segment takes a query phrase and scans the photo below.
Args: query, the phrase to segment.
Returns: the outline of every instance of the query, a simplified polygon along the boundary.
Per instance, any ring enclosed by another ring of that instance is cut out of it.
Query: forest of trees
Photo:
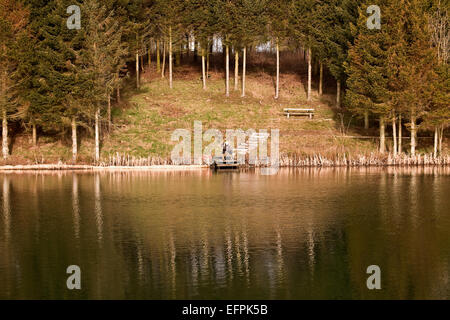
[[[434,155],[441,153],[444,130],[450,123],[450,93],[448,0],[166,0],[0,0],[0,105],[2,121],[2,151],[4,160],[8,157],[8,126],[13,123],[25,128],[32,136],[36,145],[37,132],[72,137],[73,162],[77,160],[77,132],[82,129],[95,137],[95,160],[100,161],[101,128],[111,129],[111,103],[120,99],[124,78],[120,76],[125,65],[136,65],[136,87],[140,87],[140,74],[144,63],[155,63],[157,72],[164,74],[167,67],[169,87],[173,87],[173,68],[180,52],[188,50],[192,42],[202,73],[202,87],[206,90],[208,86],[208,67],[213,39],[220,39],[224,48],[225,84],[224,96],[230,95],[230,60],[235,59],[235,78],[241,73],[242,84],[241,93],[245,97],[245,78],[248,48],[271,42],[276,50],[277,62],[275,100],[279,95],[280,47],[286,50],[301,48],[305,51],[308,64],[307,100],[311,101],[312,63],[317,62],[320,67],[319,96],[324,92],[323,69],[327,69],[337,83],[336,107],[345,109],[362,118],[367,130],[370,117],[379,123],[380,139],[380,152],[386,152],[385,131],[392,127],[395,154],[406,152],[402,146],[403,128],[407,128],[411,138],[409,154],[416,154],[418,129],[434,134]],[[367,27],[368,7],[375,4],[381,8],[381,29],[371,29]],[[67,9],[75,5],[81,9],[81,28],[68,28],[68,20],[75,12]],[[234,87],[238,90],[238,83],[235,79]]]

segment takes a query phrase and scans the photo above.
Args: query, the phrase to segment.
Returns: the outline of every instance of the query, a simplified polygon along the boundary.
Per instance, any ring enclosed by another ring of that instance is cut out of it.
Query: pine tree
[[[153,21],[158,25],[158,33],[162,36],[164,43],[167,43],[169,68],[169,87],[173,88],[173,55],[174,51],[173,48],[178,46],[184,34],[182,31],[183,27],[183,17],[182,12],[186,12],[185,8],[188,4],[181,0],[166,1],[164,0],[155,0],[149,12],[150,16],[153,17]],[[162,58],[165,59],[165,54]]]
[[[351,29],[351,25],[356,25],[359,16],[358,9],[358,5],[363,6],[359,3],[352,0],[325,0],[318,2],[314,2],[314,9],[308,20],[309,29],[312,29],[309,33],[314,41],[313,44],[322,62],[326,64],[328,69],[336,80],[336,107],[341,107],[343,87],[346,82],[346,74],[344,64],[347,60],[348,56],[349,46],[354,42],[354,34]]]
[[[212,35],[213,35],[219,31],[213,15],[214,11],[215,1],[205,0],[188,0],[186,11],[190,13],[184,18],[184,23],[193,34],[195,38],[195,42],[199,43],[201,48],[200,50],[202,58],[202,81],[203,89],[206,89],[207,85],[207,75],[206,64],[207,54],[211,40]]]
[[[280,0],[276,1],[271,1],[269,7],[268,17],[269,26],[269,30],[271,38],[275,43],[276,49],[276,74],[275,99],[279,99],[280,73],[280,47],[286,39],[288,35],[289,15],[290,5],[289,7],[290,1],[286,0]]]
[[[20,63],[19,73],[21,80],[21,96],[28,103],[27,117],[32,124],[34,133],[38,124],[44,132],[56,133],[63,133],[68,126],[72,128],[72,146],[73,162],[77,157],[77,129],[78,117],[82,112],[82,108],[76,101],[75,93],[78,87],[74,65],[77,53],[81,45],[78,30],[68,30],[67,25],[67,7],[77,2],[60,0],[56,1],[32,0],[27,0],[30,10],[30,39],[21,43],[21,50],[18,56]]]
[[[28,19],[28,12],[21,3],[11,0],[0,0],[0,105],[2,121],[2,151],[3,157],[6,161],[9,155],[8,136],[8,119],[13,119],[20,118],[21,114],[18,111],[19,104],[18,89],[19,85],[16,73],[18,65],[17,56],[19,48],[18,43],[21,37],[25,36],[24,34]]]
[[[83,31],[84,35],[83,47],[77,62],[77,71],[80,78],[84,79],[84,85],[81,87],[83,91],[83,97],[80,102],[83,102],[87,107],[88,116],[93,116],[95,124],[95,159],[98,163],[100,159],[100,119],[105,108],[107,106],[108,117],[110,117],[110,103],[111,95],[117,83],[117,71],[123,60],[123,57],[127,54],[127,49],[122,41],[122,29],[117,20],[114,11],[108,11],[106,7],[102,6],[98,0],[86,0],[82,7],[85,14]]]
[[[450,109],[447,102],[450,101],[450,69],[448,65],[450,50],[449,51],[450,40],[449,19],[450,17],[448,5],[447,6],[439,0],[433,0],[429,12],[429,25],[432,44],[437,58],[436,75],[433,82],[433,98],[426,117],[426,122],[434,132],[434,148],[433,153],[435,157],[439,154],[442,154],[442,142],[444,134],[444,130],[450,123]]]
[[[393,47],[390,53],[391,58],[390,63],[392,69],[396,70],[395,81],[394,101],[396,105],[399,105],[405,115],[409,117],[410,122],[408,126],[411,135],[410,154],[415,155],[417,146],[417,132],[423,125],[418,125],[417,120],[426,117],[426,111],[432,103],[433,97],[433,79],[435,76],[436,57],[430,45],[430,33],[423,3],[417,0],[405,0],[403,6],[400,7],[400,3],[396,2],[397,7],[393,15],[402,17],[401,27],[397,29],[396,33],[400,35],[399,45]]]
[[[357,114],[363,116],[369,111],[374,114],[379,118],[380,128],[380,153],[385,152],[385,133],[386,119],[391,111],[392,104],[389,83],[388,51],[392,43],[391,35],[393,30],[387,26],[388,17],[385,17],[383,30],[371,30],[367,28],[366,23],[367,18],[365,14],[366,2],[360,6],[355,42],[350,48],[348,55],[348,62],[344,64],[348,76],[347,83],[348,89],[346,95],[346,101],[352,111]],[[383,4],[383,12],[387,12],[387,4],[385,1]]]
[[[269,20],[268,12],[270,1],[266,0],[238,0],[234,2],[234,6],[229,15],[228,20],[230,24],[227,34],[228,34],[230,43],[234,45],[235,49],[242,49],[242,89],[241,96],[245,98],[246,79],[247,47],[267,41],[267,27]]]

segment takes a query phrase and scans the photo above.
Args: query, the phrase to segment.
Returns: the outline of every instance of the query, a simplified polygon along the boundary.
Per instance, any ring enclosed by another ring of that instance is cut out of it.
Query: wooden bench
[[[286,114],[287,118],[290,118],[290,116],[309,116],[309,117],[311,120],[314,116],[314,111],[316,110],[309,108],[285,108],[284,110],[284,114]]]

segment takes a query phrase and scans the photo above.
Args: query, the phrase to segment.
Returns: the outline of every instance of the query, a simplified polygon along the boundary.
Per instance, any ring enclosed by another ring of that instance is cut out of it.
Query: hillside
[[[143,84],[140,90],[133,89],[131,80],[125,89],[122,104],[113,106],[113,131],[108,133],[104,124],[101,154],[102,160],[107,161],[111,155],[117,154],[139,158],[154,156],[165,158],[169,156],[173,146],[170,138],[174,129],[192,129],[195,119],[202,122],[204,131],[210,128],[219,129],[224,133],[226,129],[280,129],[280,152],[286,154],[313,155],[318,154],[329,157],[345,153],[352,155],[369,154],[377,151],[377,139],[372,137],[377,135],[376,127],[364,133],[360,126],[362,122],[333,107],[335,96],[334,87],[325,88],[325,94],[319,97],[314,86],[312,103],[306,103],[305,82],[305,75],[300,72],[282,73],[280,80],[280,96],[278,100],[274,100],[274,78],[270,69],[266,67],[254,67],[252,72],[247,75],[246,97],[242,98],[240,90],[231,92],[230,97],[226,98],[224,92],[224,80],[221,70],[212,70],[207,85],[207,90],[202,90],[200,74],[197,68],[191,65],[183,65],[175,69],[173,90],[169,88],[167,78],[162,79],[153,67],[142,75]],[[25,133],[15,137],[10,159],[4,164],[62,163],[70,163],[71,155],[70,136],[64,139],[48,136],[40,136],[38,146],[32,147],[29,134]],[[93,163],[94,146],[91,132],[85,130],[80,139],[79,163]],[[281,111],[287,107],[311,107],[316,110],[315,117],[311,120],[306,117],[286,118]],[[421,139],[426,146],[430,139]],[[420,151],[430,151],[431,146]],[[230,79],[232,90],[234,78]],[[388,147],[393,142],[388,139]]]

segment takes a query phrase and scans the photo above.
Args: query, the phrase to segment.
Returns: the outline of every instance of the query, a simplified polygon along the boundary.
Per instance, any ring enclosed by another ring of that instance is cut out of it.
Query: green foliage
[[[296,47],[311,48],[314,56],[324,63],[334,78],[343,84],[345,100],[351,111],[359,115],[369,112],[379,116],[387,116],[394,113],[408,116],[412,114],[420,119],[424,129],[448,124],[450,115],[448,106],[449,94],[448,43],[446,51],[440,44],[438,34],[430,27],[435,18],[444,24],[444,35],[448,35],[448,0],[380,0],[376,2],[382,8],[382,30],[370,30],[366,27],[367,9],[372,1],[336,0],[170,0],[0,0],[0,107],[7,112],[8,117],[24,124],[36,124],[44,131],[63,134],[70,125],[70,120],[76,116],[78,124],[87,128],[91,126],[95,110],[104,109],[113,90],[121,86],[119,71],[127,63],[144,54],[154,39],[167,43],[170,34],[176,49],[192,34],[204,49],[208,49],[213,38],[220,38],[224,44],[232,45],[236,50],[244,46],[260,45],[270,40]],[[66,27],[68,6],[78,4],[82,9],[82,30],[70,30]]]

